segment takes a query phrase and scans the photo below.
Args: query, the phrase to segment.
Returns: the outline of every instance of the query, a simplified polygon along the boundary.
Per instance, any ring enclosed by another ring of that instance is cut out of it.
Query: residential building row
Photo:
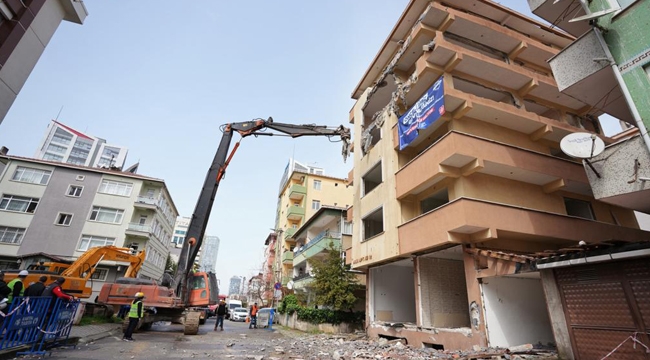
[[[458,0],[451,2],[411,0],[353,92],[356,102],[349,115],[354,128],[354,168],[349,177],[355,188],[353,204],[346,212],[354,224],[350,249],[346,257],[353,269],[367,273],[366,329],[369,335],[407,339],[409,345],[449,349],[555,343],[562,358],[591,359],[603,357],[632,335],[647,343],[646,329],[650,322],[644,314],[650,280],[649,233],[640,229],[632,209],[647,211],[646,190],[645,130],[635,114],[645,111],[649,84],[646,70],[648,43],[648,1],[607,1],[575,2],[568,9],[582,8],[585,15],[597,17],[596,11],[614,3],[621,5],[604,18],[578,23],[586,33],[559,30],[580,14],[569,13],[566,2],[529,0],[532,9],[554,25],[549,27],[490,0]],[[608,146],[602,156],[583,162],[563,154],[559,142],[573,132],[593,134]],[[605,137],[597,118],[606,113],[640,128],[641,135],[614,146],[616,140]],[[630,356],[642,356],[643,348],[625,347]]]
[[[92,247],[109,245],[130,248],[134,251],[146,250],[146,259],[137,277],[158,280],[162,276],[169,251],[173,228],[178,213],[164,181],[160,179],[114,170],[14,156],[3,153],[0,157],[0,268],[26,268],[31,264],[40,261],[58,260],[73,261]],[[123,275],[128,265],[112,262],[102,262],[93,277],[93,295],[97,295],[104,282],[110,282]]]

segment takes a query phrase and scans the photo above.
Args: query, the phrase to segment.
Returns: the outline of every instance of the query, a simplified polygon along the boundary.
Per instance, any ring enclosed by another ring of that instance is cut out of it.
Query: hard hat
[[[138,298],[143,298],[145,296],[143,292],[139,292],[135,294],[135,297]]]
[[[29,275],[28,271],[26,270],[21,270],[18,275],[20,277],[25,277]]]

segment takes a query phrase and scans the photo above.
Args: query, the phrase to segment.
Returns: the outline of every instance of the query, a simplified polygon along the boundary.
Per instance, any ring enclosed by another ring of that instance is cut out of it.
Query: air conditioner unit
[[[83,181],[85,180],[85,176],[83,175],[77,175],[76,178],[77,181]]]

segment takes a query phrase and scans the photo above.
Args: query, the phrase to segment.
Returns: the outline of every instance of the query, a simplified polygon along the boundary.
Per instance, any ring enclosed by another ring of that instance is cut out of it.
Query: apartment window
[[[141,215],[139,220],[139,224],[141,225],[145,225],[148,217],[145,215]]]
[[[370,192],[380,184],[382,183],[382,177],[381,168],[382,170],[381,162],[380,162],[374,166],[362,177],[363,191],[364,196]]]
[[[68,133],[61,129],[57,129],[51,140],[66,145],[70,143],[72,139],[72,135]]]
[[[25,182],[35,184],[47,185],[49,181],[52,172],[48,170],[44,170],[38,169],[19,166],[14,173],[12,177],[12,180],[21,182]]]
[[[4,195],[0,203],[0,210],[14,211],[19,212],[30,213],[34,213],[40,199],[36,198],[23,197],[11,195]]]
[[[366,240],[375,236],[383,232],[384,231],[383,224],[383,208],[381,208],[366,216],[366,217],[362,219],[363,229],[363,240]]]
[[[4,226],[0,226],[0,243],[15,244],[20,244],[23,237],[26,229],[22,228],[8,227]]]
[[[102,281],[106,281],[109,270],[104,268],[96,268],[94,272],[91,277],[92,280]]]
[[[423,214],[435,209],[449,202],[448,191],[447,189],[443,189],[424,199],[420,201],[421,213]]]
[[[591,220],[595,220],[595,217],[590,202],[571,198],[564,198],[565,208],[566,206],[567,215],[578,217]]]
[[[79,139],[75,141],[74,148],[86,150],[90,150],[92,147],[93,143],[91,142]]]
[[[75,165],[84,165],[85,163],[85,159],[81,159],[70,157],[69,157],[67,161],[67,163]]]
[[[68,196],[76,197],[80,197],[82,193],[83,189],[83,187],[81,186],[71,185],[70,184],[66,194]]]
[[[59,213],[57,216],[56,225],[65,226],[70,226],[72,220],[73,214],[65,213]]]
[[[99,188],[99,192],[102,193],[114,195],[125,196],[127,197],[131,195],[133,184],[131,183],[122,182],[106,180],[103,180]]]
[[[43,160],[45,160],[59,162],[63,160],[63,156],[58,155],[54,154],[46,153],[43,156]]]
[[[124,211],[120,209],[116,209],[94,206],[91,213],[90,220],[93,221],[104,222],[109,223],[120,224],[122,221],[123,213]]]
[[[321,190],[321,186],[322,184],[321,180],[314,180],[313,183],[314,190]]]
[[[115,244],[115,238],[101,237],[99,236],[83,235],[78,248],[78,251],[87,251],[89,248],[106,246]]]
[[[47,151],[52,152],[63,154],[64,153],[67,151],[67,148],[62,146],[51,144],[47,147]]]
[[[348,221],[344,221],[342,233],[346,235],[352,235],[353,231],[353,223]]]
[[[312,200],[312,208],[313,210],[317,210],[320,209],[321,205],[321,202],[318,200]]]

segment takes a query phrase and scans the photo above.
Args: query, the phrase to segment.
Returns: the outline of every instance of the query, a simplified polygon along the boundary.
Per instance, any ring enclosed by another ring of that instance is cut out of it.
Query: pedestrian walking
[[[46,288],[45,283],[47,280],[47,276],[40,276],[39,281],[34,283],[30,285],[25,289],[24,296],[27,297],[37,297],[41,296],[45,289]]]
[[[250,320],[249,329],[253,328],[257,328],[256,322],[257,320],[258,304],[255,302],[250,308]]]
[[[223,326],[224,320],[227,310],[227,308],[224,300],[221,300],[215,311],[217,317],[215,326],[214,330],[215,332],[219,326],[222,331],[223,331]]]
[[[29,274],[27,270],[21,270],[18,275],[18,277],[10,281],[7,285],[11,291],[8,296],[8,302],[10,305],[14,298],[18,297],[23,296],[25,287],[23,282]]]
[[[144,293],[140,292],[135,294],[135,299],[132,303],[128,315],[129,319],[129,323],[127,328],[124,334],[123,340],[129,342],[134,341],[132,334],[135,330],[140,320],[144,314],[143,309],[143,305]]]

